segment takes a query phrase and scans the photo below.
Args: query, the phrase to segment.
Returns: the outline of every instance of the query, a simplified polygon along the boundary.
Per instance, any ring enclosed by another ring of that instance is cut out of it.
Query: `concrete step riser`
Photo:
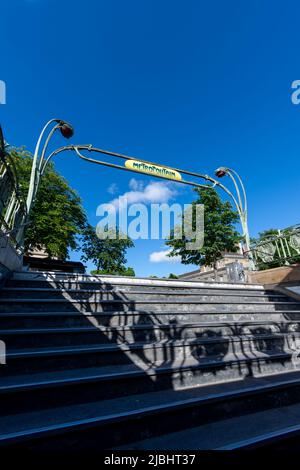
[[[252,303],[243,304],[235,303],[218,304],[210,303],[190,303],[186,302],[178,303],[167,303],[162,301],[161,303],[127,302],[104,303],[82,302],[71,302],[67,301],[51,302],[44,301],[34,302],[25,301],[15,302],[14,300],[10,302],[0,302],[0,312],[51,312],[55,311],[68,312],[109,312],[113,313],[117,311],[121,311],[128,312],[137,310],[141,311],[158,313],[166,311],[169,312],[205,312],[224,313],[233,312],[242,313],[246,311],[251,312],[255,311],[266,312],[275,312],[279,310],[300,311],[300,305],[293,303],[283,303],[277,304],[261,302],[256,304]]]
[[[192,358],[196,361],[208,358],[215,358],[219,360],[223,360],[227,354],[243,354],[259,352],[268,354],[274,352],[282,353],[288,351],[288,348],[300,351],[300,338],[294,338],[293,335],[284,338],[260,339],[250,340],[242,339],[235,341],[226,338],[222,341],[217,340],[205,344],[191,343],[187,345],[174,346],[174,344],[157,345],[133,350],[123,350],[121,346],[116,350],[89,352],[78,354],[68,354],[52,355],[33,357],[28,357],[24,356],[16,358],[7,358],[7,366],[2,366],[1,370],[3,375],[11,375],[17,373],[40,371],[40,372],[91,367],[97,367],[110,365],[133,364],[140,368],[156,367],[172,363],[176,360],[184,362]]]
[[[183,328],[186,323],[210,322],[221,323],[223,324],[238,321],[248,322],[261,321],[269,321],[275,324],[280,324],[286,321],[300,321],[300,314],[289,313],[287,314],[281,314],[269,312],[261,313],[249,313],[223,314],[219,315],[215,313],[207,314],[169,314],[165,315],[159,314],[132,314],[130,313],[126,314],[114,315],[102,313],[97,315],[87,315],[70,312],[60,315],[45,313],[38,315],[28,313],[23,316],[15,316],[12,314],[8,314],[4,317],[0,317],[1,330],[17,328],[46,328],[99,327],[121,327],[133,325],[145,325],[149,328],[157,325],[170,323],[172,328],[176,325]]]
[[[186,301],[205,302],[234,303],[247,302],[251,303],[260,302],[275,302],[280,301],[289,302],[291,300],[280,295],[259,295],[255,296],[251,295],[238,295],[205,294],[197,295],[193,292],[185,296],[179,292],[175,294],[165,293],[167,294],[155,293],[142,293],[140,294],[112,292],[79,292],[73,292],[54,290],[46,292],[42,290],[40,292],[33,290],[26,291],[18,290],[4,290],[1,293],[1,297],[11,299],[53,299],[82,300],[88,300],[92,302],[96,302],[112,300],[118,300],[121,302],[129,300],[138,301],[156,300],[160,302],[165,300],[169,301]]]
[[[33,389],[11,393],[2,393],[0,404],[0,413],[6,416],[13,407],[15,413],[27,412],[35,403],[35,410],[51,408],[95,401],[110,398],[114,398],[142,393],[165,390],[172,388],[177,390],[199,385],[236,379],[242,379],[252,374],[258,377],[264,374],[293,370],[291,363],[287,361],[265,363],[254,361],[250,364],[235,364],[221,368],[219,367],[210,372],[197,370],[193,371],[184,371],[158,375],[155,380],[146,374],[142,374],[138,377],[119,379],[115,381],[93,382],[69,385],[62,387],[57,387],[37,389]],[[247,402],[250,408],[257,409],[261,404],[264,408],[263,397],[258,399],[254,394],[254,399],[250,400],[241,399],[239,408],[240,412],[244,411]],[[270,405],[284,406],[285,402],[292,396],[294,400],[299,401],[299,387],[294,394],[283,393],[281,399],[276,402],[272,393]],[[207,416],[213,420],[215,415],[212,411],[218,411],[218,406],[214,403],[211,410],[206,402],[203,409],[209,410]],[[229,403],[225,408],[226,417],[231,416]],[[185,410],[184,415],[190,419],[193,415],[192,408],[190,412]],[[143,417],[142,423],[146,431],[146,422]],[[156,415],[156,429],[163,429],[157,423]],[[205,423],[205,414],[201,418]],[[170,421],[170,430],[174,430]],[[167,419],[160,422],[169,423]],[[120,427],[120,421],[116,424]],[[129,429],[127,424],[127,434]]]
[[[37,271],[35,272],[26,272],[16,272],[13,274],[12,281],[26,281],[61,282],[74,282],[78,283],[95,282],[99,284],[104,284],[116,286],[120,285],[133,286],[147,286],[147,288],[160,286],[176,288],[176,287],[193,288],[222,288],[263,290],[262,284],[247,284],[239,283],[217,282],[211,282],[189,281],[177,279],[173,280],[162,278],[145,278],[133,277],[113,276],[103,275],[99,276],[91,275],[84,275],[76,273],[44,272]]]
[[[200,368],[189,370],[182,369],[181,371],[169,371],[163,374],[151,375],[137,367],[136,370],[140,372],[139,375],[120,377],[115,380],[108,379],[106,380],[88,382],[43,388],[24,390],[10,394],[10,392],[5,393],[1,393],[0,408],[7,412],[8,397],[11,396],[17,413],[24,407],[26,411],[26,399],[28,404],[34,402],[37,409],[42,409],[48,402],[49,406],[58,406],[63,404],[82,403],[86,401],[95,401],[102,399],[112,398],[173,388],[177,390],[188,388],[192,386],[211,384],[230,380],[239,379],[249,376],[258,376],[269,374],[276,372],[280,373],[295,370],[295,366],[291,362],[290,358],[276,359],[269,358],[271,360],[252,360],[247,363],[217,364],[211,364],[209,368]],[[34,400],[35,395],[39,397],[39,401]],[[19,395],[20,400],[16,400]],[[3,367],[1,365],[0,372]]]
[[[86,282],[82,283],[70,282],[57,282],[35,281],[25,281],[11,280],[6,283],[6,287],[13,288],[48,288],[60,290],[62,289],[97,290],[116,291],[129,292],[133,291],[142,292],[146,291],[154,294],[158,292],[173,293],[199,294],[208,295],[221,295],[225,294],[248,295],[253,295],[262,296],[275,293],[277,292],[261,289],[249,289],[245,288],[241,289],[231,288],[210,288],[200,287],[194,288],[184,287],[156,286],[131,285],[133,286],[119,284],[115,285],[95,282]]]
[[[125,444],[131,449],[130,443],[144,439],[162,435],[172,432],[177,432],[189,428],[210,423],[231,417],[236,417],[246,413],[257,412],[272,409],[275,403],[279,408],[299,403],[300,390],[299,386],[288,386],[274,390],[269,390],[263,393],[255,394],[237,398],[229,398],[217,401],[196,403],[188,407],[179,406],[170,410],[160,410],[159,414],[155,413],[142,414],[142,419],[138,417],[102,424],[97,425],[68,433],[44,437],[31,441],[10,446],[10,448],[38,451],[45,450],[64,450],[72,446],[79,450],[90,450],[99,451],[99,435],[101,435],[101,449],[117,448]],[[157,426],[158,419],[160,424]]]
[[[88,332],[75,332],[71,330],[67,332],[46,333],[46,328],[43,333],[26,333],[26,329],[23,334],[10,334],[0,333],[0,340],[4,341],[7,347],[11,349],[18,349],[46,347],[83,345],[95,345],[106,344],[111,342],[126,343],[132,344],[136,342],[145,343],[150,343],[167,340],[185,340],[189,339],[217,337],[245,335],[256,335],[288,333],[293,334],[300,331],[300,323],[282,325],[275,323],[268,325],[255,326],[245,323],[245,325],[233,326],[224,326],[192,327],[188,326],[163,328],[125,329],[110,329],[106,333],[96,328]]]

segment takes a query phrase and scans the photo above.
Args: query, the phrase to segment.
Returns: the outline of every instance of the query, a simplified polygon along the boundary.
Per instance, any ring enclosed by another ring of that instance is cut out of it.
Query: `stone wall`
[[[11,243],[9,237],[5,236],[4,234],[0,232],[0,285],[6,277],[13,271],[18,271],[22,269],[22,255],[18,254],[15,248]]]
[[[296,281],[300,281],[300,265],[293,265],[289,266],[284,266],[276,268],[269,269],[261,271],[257,271],[249,272],[249,282],[255,284],[259,283],[264,284],[275,284],[288,283]]]

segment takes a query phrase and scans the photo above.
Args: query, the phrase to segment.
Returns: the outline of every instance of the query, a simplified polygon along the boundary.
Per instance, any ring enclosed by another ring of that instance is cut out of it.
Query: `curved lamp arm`
[[[244,201],[244,211],[247,212],[247,197],[244,185],[242,180],[239,174],[234,170],[230,168],[228,169],[231,174],[230,176],[234,181],[234,177],[231,175],[235,175],[239,182],[240,186],[242,189]]]
[[[231,179],[234,185],[237,195],[239,203],[240,209],[239,213],[240,215],[241,224],[243,229],[243,234],[245,242],[246,249],[249,259],[249,270],[255,270],[255,264],[253,256],[250,247],[250,237],[248,225],[248,214],[247,216],[248,208],[247,197],[245,188],[242,180],[239,174],[234,170],[230,168],[224,167],[219,167],[214,173],[220,178],[228,175]],[[240,188],[242,191],[242,197],[241,195]]]
[[[50,119],[46,124],[42,130],[39,136],[35,149],[32,166],[30,180],[29,188],[27,198],[26,204],[27,206],[27,211],[28,213],[30,209],[35,195],[36,189],[37,165],[39,153],[40,146],[45,133],[50,125],[55,122],[59,122],[59,120],[57,119]]]
[[[44,160],[49,143],[53,135],[57,129],[60,129],[63,136],[67,138],[71,137],[73,134],[73,130],[72,126],[65,121],[60,119],[55,118],[48,121],[42,130],[39,136],[35,149],[32,166],[28,193],[26,203],[27,209],[27,213],[29,214],[32,204],[35,198],[38,187]],[[55,123],[54,127],[50,130],[43,146],[41,153],[40,152],[40,148],[45,135],[49,127]]]

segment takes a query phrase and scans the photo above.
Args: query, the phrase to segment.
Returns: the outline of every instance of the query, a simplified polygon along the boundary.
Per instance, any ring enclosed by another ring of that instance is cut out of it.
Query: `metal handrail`
[[[255,259],[257,266],[271,265],[275,264],[284,265],[289,265],[292,263],[300,263],[300,224],[297,224],[290,227],[278,230],[278,234],[271,235],[260,241],[256,244],[251,245],[250,249]],[[271,247],[268,251],[267,247]]]
[[[16,237],[10,237],[16,247],[22,247],[23,241],[21,234],[21,228],[22,224],[26,218],[27,213],[25,200],[23,199],[20,188],[16,166],[10,154],[5,149],[5,144],[1,127],[0,125],[0,161],[2,185],[4,185],[5,195],[5,200],[2,201],[2,206],[0,214],[0,225],[3,236],[7,236],[8,232],[10,234],[15,233]]]

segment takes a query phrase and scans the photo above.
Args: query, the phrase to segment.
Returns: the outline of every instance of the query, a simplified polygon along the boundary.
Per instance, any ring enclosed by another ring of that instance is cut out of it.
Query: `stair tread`
[[[118,304],[122,303],[127,304],[127,303],[142,304],[185,304],[226,304],[223,299],[215,300],[205,300],[202,302],[199,300],[186,300],[150,299],[126,299],[122,298],[118,299],[107,299],[109,300],[97,299],[93,300],[89,299],[77,299],[64,297],[55,299],[43,298],[18,298],[0,297],[0,303],[61,303],[65,302],[70,303],[81,303]],[[243,304],[258,305],[287,305],[285,304],[294,305],[300,305],[299,301],[290,300],[288,297],[286,301],[272,301],[268,302],[256,301],[248,301],[240,300],[227,302],[227,304],[234,304],[238,305]]]
[[[23,374],[1,378],[0,389],[0,393],[11,391],[70,384],[93,381],[110,380],[121,378],[126,378],[144,375],[152,376],[160,373],[190,369],[199,369],[215,365],[215,366],[243,362],[278,359],[290,359],[294,351],[287,351],[273,352],[269,350],[268,354],[258,351],[252,352],[250,351],[245,354],[238,352],[228,354],[221,359],[213,356],[201,360],[197,360],[193,358],[180,359],[176,360],[171,363],[164,363],[155,367],[148,366],[144,363],[144,368],[133,363],[95,367],[90,367],[79,369],[72,369],[60,371],[42,372],[38,372],[31,374]]]
[[[138,310],[134,310],[126,311],[122,310],[118,311],[114,310],[95,312],[90,311],[82,312],[78,310],[70,311],[36,311],[14,312],[0,312],[0,317],[25,316],[73,316],[86,317],[116,315],[120,315],[126,317],[126,315],[139,315],[137,316],[146,315],[168,315],[172,316],[189,315],[225,315],[223,316],[232,315],[254,315],[258,314],[267,315],[279,315],[300,314],[300,310],[282,310],[268,311],[256,311],[252,310],[246,311],[225,311],[221,312],[211,311],[194,311],[190,312],[184,311],[166,311],[162,312]]]
[[[63,288],[57,287],[49,288],[42,287],[38,288],[26,287],[20,287],[17,286],[13,287],[4,287],[1,292],[12,292],[19,291],[40,293],[41,292],[49,292],[53,293],[60,292],[88,293],[95,294],[103,293],[108,294],[116,294],[155,295],[184,296],[221,296],[252,297],[267,298],[272,297],[287,298],[287,296],[281,293],[270,293],[266,292],[258,293],[248,292],[244,293],[238,292],[227,292],[223,293],[219,292],[210,293],[196,292],[186,292],[162,291],[140,290],[136,291],[132,290],[110,289],[90,289],[68,288]]]
[[[6,358],[27,357],[33,357],[59,355],[95,352],[122,351],[128,351],[138,349],[142,350],[156,348],[163,348],[167,346],[193,346],[212,343],[233,342],[258,340],[265,339],[273,339],[291,336],[291,335],[299,337],[300,333],[296,332],[279,333],[275,332],[266,332],[268,333],[253,334],[225,335],[221,336],[215,335],[198,338],[193,337],[184,339],[164,339],[151,342],[138,341],[129,343],[124,342],[120,343],[99,344],[95,344],[64,346],[60,346],[51,348],[47,347],[40,347],[20,349],[13,349],[7,350]]]
[[[106,327],[104,326],[99,329],[93,326],[71,327],[30,328],[0,329],[0,335],[44,334],[69,333],[102,332],[110,332],[115,331],[152,329],[150,330],[185,328],[183,329],[192,328],[221,327],[228,326],[247,326],[268,325],[273,326],[278,324],[271,320],[241,320],[239,321],[228,321],[224,322],[220,321],[208,322],[200,322],[179,324],[173,323],[147,324],[138,324],[119,326]],[[279,325],[286,324],[286,325],[293,324],[300,324],[300,320],[281,320]],[[291,331],[290,333],[295,333]]]
[[[297,430],[300,431],[300,403],[291,405],[257,412],[210,423],[157,437],[147,439],[137,442],[130,443],[130,450],[149,450],[153,449],[158,450],[195,450],[227,450],[240,448],[263,440],[269,440],[278,435]],[[119,445],[118,449],[122,450],[127,447]]]
[[[187,407],[202,403],[237,397],[254,393],[261,393],[269,389],[277,388],[299,384],[300,380],[300,372],[292,372],[288,373],[258,378],[251,378],[219,384],[202,386],[181,390],[170,390],[140,394],[112,399],[104,400],[37,411],[26,412],[15,415],[4,416],[1,420],[1,435],[0,440],[5,441],[24,438],[29,435],[36,436],[57,431],[61,429],[77,429],[84,426],[128,419],[151,413],[159,413],[165,410]],[[168,435],[174,446],[174,437],[180,434],[194,435],[193,430],[187,430]],[[165,436],[137,443],[137,446],[148,444],[158,439],[161,445]],[[204,425],[199,428],[203,430],[212,425]],[[176,444],[184,442],[188,443],[191,439],[184,441],[178,440]],[[189,448],[199,448],[200,439],[198,446]]]
[[[78,281],[81,282],[87,282],[108,283],[112,285],[118,284],[145,285],[161,285],[172,287],[190,286],[196,288],[200,286],[224,286],[225,288],[254,289],[264,289],[263,284],[253,284],[233,283],[221,281],[195,281],[180,279],[173,280],[162,278],[149,278],[108,275],[95,275],[71,273],[64,272],[36,271],[25,272],[23,271],[15,271],[12,280],[45,281],[64,282],[66,277],[66,282],[82,279],[85,281]]]

